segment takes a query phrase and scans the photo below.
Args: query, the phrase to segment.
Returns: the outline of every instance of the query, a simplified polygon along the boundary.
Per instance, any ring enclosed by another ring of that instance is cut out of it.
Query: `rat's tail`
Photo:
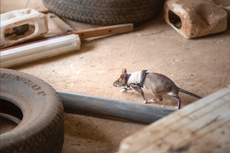
[[[203,98],[199,96],[190,92],[183,89],[179,88],[179,92],[181,92],[187,94],[196,98],[200,99]]]

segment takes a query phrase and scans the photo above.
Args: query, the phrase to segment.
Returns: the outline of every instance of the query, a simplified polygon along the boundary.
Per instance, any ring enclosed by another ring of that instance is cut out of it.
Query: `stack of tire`
[[[164,4],[164,0],[43,0],[44,5],[51,11],[59,16],[73,20],[86,23],[100,25],[110,25],[126,23],[131,23],[138,24],[150,19],[157,15],[161,10]]]

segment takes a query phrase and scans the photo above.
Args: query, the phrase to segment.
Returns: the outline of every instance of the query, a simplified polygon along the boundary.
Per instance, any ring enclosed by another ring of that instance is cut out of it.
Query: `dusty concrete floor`
[[[141,25],[135,28],[134,32],[82,42],[81,49],[78,51],[56,57],[51,58],[12,68],[13,69],[28,73],[40,78],[47,82],[57,90],[72,92],[121,100],[139,103],[143,101],[139,94],[133,91],[123,94],[119,92],[120,88],[113,87],[112,84],[120,75],[122,69],[127,68],[128,72],[132,72],[140,70],[144,68],[152,72],[156,72],[164,74],[171,78],[178,86],[201,96],[206,96],[229,85],[230,81],[230,28],[223,33],[195,39],[185,39],[164,22],[163,16],[161,15],[156,18]],[[108,152],[117,152],[120,141],[127,136],[145,127],[145,125],[84,116],[69,114],[65,114],[65,140],[62,153],[68,153],[77,152],[86,153],[91,152],[95,153]],[[79,23],[67,20],[66,21],[76,30],[91,28],[96,26]],[[176,106],[176,102],[165,97],[163,103],[149,104],[173,108]],[[184,94],[180,94],[182,101],[182,108],[186,105],[195,101],[196,99]],[[28,2],[21,6],[22,8],[30,6],[33,1]],[[148,99],[153,96],[146,90],[144,90]]]

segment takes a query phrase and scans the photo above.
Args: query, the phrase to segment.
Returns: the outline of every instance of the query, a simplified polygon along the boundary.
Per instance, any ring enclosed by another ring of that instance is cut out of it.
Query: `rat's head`
[[[123,68],[121,76],[119,76],[121,77],[117,79],[113,84],[113,86],[118,87],[122,86],[126,86],[127,84],[127,74],[128,76],[127,71],[128,70],[124,69]]]

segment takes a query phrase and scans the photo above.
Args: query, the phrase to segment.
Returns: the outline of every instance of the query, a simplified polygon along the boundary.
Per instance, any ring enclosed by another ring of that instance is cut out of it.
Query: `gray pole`
[[[59,95],[63,102],[65,112],[68,113],[80,114],[107,118],[115,118],[127,120],[142,123],[148,124],[153,122],[175,111],[174,109],[160,107],[151,105],[134,103],[135,102],[128,102],[117,100],[111,99],[92,96],[73,93],[66,92],[62,91],[57,91]]]

